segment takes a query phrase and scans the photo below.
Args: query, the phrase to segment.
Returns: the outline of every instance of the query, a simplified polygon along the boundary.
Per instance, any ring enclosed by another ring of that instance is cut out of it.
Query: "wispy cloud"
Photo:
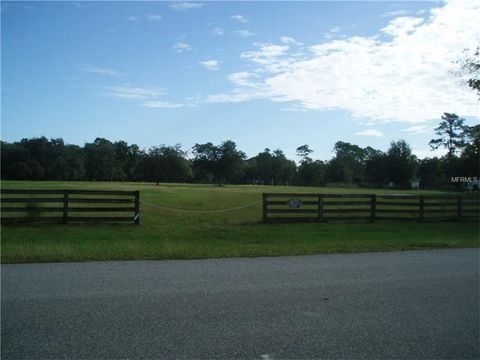
[[[214,59],[209,59],[211,60],[200,61],[200,65],[201,64],[206,68],[209,70],[218,70],[219,68],[219,61]]]
[[[127,99],[142,100],[150,99],[155,98],[166,93],[166,90],[162,88],[146,88],[127,86],[116,86],[114,87],[109,87],[107,94],[110,96]]]
[[[254,33],[248,30],[234,30],[233,33],[242,37],[250,37],[255,35]]]
[[[252,100],[252,99],[261,98],[261,93],[249,93],[239,90],[235,90],[230,93],[224,93],[209,95],[206,100],[207,103],[240,103]]]
[[[172,109],[196,106],[197,102],[194,98],[185,99],[185,102],[180,103],[167,101],[162,98],[169,94],[165,88],[149,88],[126,85],[122,86],[108,87],[105,95],[134,102],[143,107],[161,109]]]
[[[210,95],[209,101],[248,101],[256,99],[269,99],[273,101],[298,103],[306,109],[317,110],[342,109],[348,111],[356,118],[363,121],[380,122],[397,121],[411,123],[419,123],[439,118],[446,108],[462,116],[478,116],[478,104],[476,94],[466,86],[464,80],[456,76],[452,71],[456,66],[455,62],[465,48],[475,48],[480,40],[477,30],[480,13],[480,3],[472,1],[461,1],[447,0],[429,11],[428,19],[402,16],[393,19],[374,36],[355,36],[318,43],[308,47],[308,51],[296,57],[292,48],[284,49],[289,43],[269,44],[271,51],[264,51],[258,46],[248,51],[243,51],[240,55],[247,63],[234,73],[240,73],[245,69],[258,75],[257,79],[250,77],[248,86],[236,84],[230,92]]]
[[[199,8],[203,7],[205,4],[197,2],[176,2],[168,6],[171,8],[171,9],[179,11],[183,11],[192,9]]]
[[[172,103],[161,101],[148,101],[143,103],[142,102],[142,106],[150,108],[158,108],[169,109],[185,107],[185,104],[177,103]]]
[[[242,23],[248,23],[248,21],[243,15],[238,14],[236,15],[229,16],[231,17],[229,18],[237,22]]]
[[[400,9],[398,10],[388,11],[383,13],[381,16],[382,17],[394,17],[407,15],[409,12],[406,10]]]
[[[138,17],[134,16],[131,16],[127,17],[127,20],[133,22],[137,21],[138,19]]]
[[[246,86],[244,87],[252,86],[256,86],[255,82],[251,80],[255,80],[258,76],[257,74],[249,72],[238,72],[236,73],[231,73],[228,77],[228,79],[236,85],[239,86]]]
[[[281,38],[280,36],[280,41],[285,44],[299,45],[299,46],[304,44],[298,41],[292,37],[288,36],[282,36]]]
[[[304,108],[299,107],[295,107],[291,106],[293,107],[281,108],[280,110],[284,112],[305,112],[308,111]]]
[[[77,2],[73,3],[73,6],[76,8],[87,8],[88,6],[83,3],[80,3]]]
[[[224,30],[223,29],[219,27],[216,27],[212,29],[212,34],[219,36],[224,34]]]
[[[190,45],[188,43],[181,41],[174,43],[173,47],[178,53],[182,53],[186,51],[190,51],[192,49]]]
[[[431,132],[433,129],[433,127],[424,125],[416,125],[401,130],[404,132],[407,132],[417,134],[421,134]]]
[[[323,37],[328,40],[332,39],[336,37],[336,38],[340,37],[340,38],[345,36],[338,34],[340,31],[340,27],[336,26],[331,28],[330,27],[329,31],[323,34]]]
[[[146,17],[148,20],[153,21],[161,21],[163,19],[162,15],[158,14],[147,14]]]
[[[384,135],[384,133],[378,130],[372,129],[367,129],[369,130],[365,130],[355,133],[354,135],[362,136],[379,137],[383,137]]]
[[[99,74],[114,77],[120,77],[124,75],[124,74],[115,70],[106,68],[94,67],[86,67],[82,70],[89,73]]]
[[[256,63],[266,65],[271,63],[273,59],[277,58],[285,54],[289,49],[289,45],[281,45],[269,44],[253,43],[259,49],[250,51],[242,52],[240,56],[241,58],[249,60]]]

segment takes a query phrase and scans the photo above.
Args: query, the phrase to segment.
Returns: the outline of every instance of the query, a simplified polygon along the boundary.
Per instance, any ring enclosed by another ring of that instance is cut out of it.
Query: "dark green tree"
[[[388,176],[387,172],[388,166],[388,159],[387,155],[381,151],[372,149],[372,151],[367,150],[368,154],[365,164],[365,173],[366,181],[372,186],[384,186],[388,181]]]
[[[241,178],[243,174],[243,163],[246,157],[245,153],[237,149],[236,143],[231,140],[226,140],[218,147],[219,153],[218,152],[219,157],[218,157],[216,169],[217,169],[217,180],[219,180],[219,184],[224,183],[230,183],[237,179]]]
[[[115,147],[113,143],[106,139],[102,138],[96,138],[93,143],[86,143],[84,147],[85,155],[85,165],[86,175],[89,180],[104,181],[110,181],[115,180],[118,175],[117,172],[118,163],[115,158]]]
[[[464,128],[465,132],[465,146],[460,157],[461,167],[463,172],[463,176],[480,176],[480,125],[476,125],[474,126],[467,126]]]
[[[296,167],[295,162],[287,159],[282,150],[277,149],[272,152],[270,149],[266,148],[263,152],[260,153],[251,161],[247,171],[251,179],[253,174],[254,181],[252,182],[262,184],[277,185],[281,184],[286,185],[290,183],[294,180]],[[251,164],[255,165],[254,169],[251,168]]]
[[[327,176],[328,182],[338,182],[350,184],[363,182],[365,175],[365,162],[367,154],[367,151],[356,145],[347,142],[337,141],[334,146],[335,156],[327,165]]]
[[[274,181],[273,164],[273,156],[269,148],[264,148],[266,149],[255,157],[255,166],[256,164],[255,172],[256,182],[265,185],[273,185]]]
[[[296,169],[296,165],[294,161],[288,160],[282,150],[277,149],[273,151],[272,158],[272,164],[273,184],[276,185],[281,185],[279,184],[288,185],[293,181],[295,174]]]
[[[150,148],[148,152],[140,161],[138,168],[139,173],[144,180],[158,182],[185,182],[190,180],[192,174],[190,164],[186,157],[186,153],[181,148],[182,145],[178,144],[174,146],[161,145]]]
[[[448,185],[448,183],[443,167],[441,159],[436,157],[430,158],[422,159],[418,161],[418,176],[420,180],[420,184],[421,188],[432,188],[439,187],[444,185]]]
[[[238,181],[243,177],[244,163],[246,156],[243,152],[237,149],[235,142],[227,140],[216,146],[209,142],[205,144],[195,144],[192,150],[194,156],[193,163],[193,170],[196,179],[220,184]]]
[[[296,149],[297,157],[298,155],[301,159],[301,163],[306,162],[311,162],[312,160],[309,156],[310,154],[314,152],[307,144],[300,146]]]
[[[387,153],[387,179],[392,182],[398,187],[405,188],[409,188],[409,183],[412,179],[415,173],[416,167],[416,157],[412,154],[410,146],[403,140],[402,140],[392,142]]]
[[[303,161],[298,168],[297,179],[297,184],[304,186],[321,186],[325,185],[325,177],[326,167],[324,162],[320,160],[313,160],[309,161]]]
[[[193,172],[195,181],[206,182],[210,183],[217,181],[218,173],[218,161],[220,157],[220,151],[218,147],[214,145],[210,142],[203,144],[195,144],[192,149],[194,157],[192,167],[193,165]]]
[[[84,180],[86,175],[85,168],[85,154],[83,150],[80,146],[74,145],[65,145],[64,156],[66,167],[64,170],[63,179],[66,180]]]
[[[461,118],[457,115],[452,113],[445,113],[441,116],[442,120],[437,128],[435,128],[435,132],[439,137],[435,139],[430,140],[429,144],[432,150],[442,147],[448,150],[449,155],[453,155],[465,145],[465,140],[464,123],[465,119]]]

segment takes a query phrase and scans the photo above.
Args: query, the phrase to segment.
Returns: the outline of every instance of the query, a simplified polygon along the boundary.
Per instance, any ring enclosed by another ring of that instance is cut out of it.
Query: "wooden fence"
[[[480,197],[437,195],[387,195],[365,194],[329,194],[295,193],[263,193],[263,222],[310,222],[345,221],[365,221],[374,222],[378,220],[409,221],[417,221],[421,222],[440,221],[480,220]]]
[[[132,221],[137,225],[140,221],[140,203],[138,191],[64,190],[33,190],[1,189],[1,217],[2,223],[33,222],[56,222],[66,224],[73,222],[103,222]],[[131,216],[125,216],[128,212]]]

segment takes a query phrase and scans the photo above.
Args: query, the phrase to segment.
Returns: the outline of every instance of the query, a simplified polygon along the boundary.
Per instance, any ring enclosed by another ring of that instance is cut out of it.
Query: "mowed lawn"
[[[125,260],[144,259],[179,259],[225,257],[292,255],[343,252],[357,252],[458,247],[479,247],[479,222],[457,223],[378,222],[374,223],[261,224],[262,211],[261,196],[263,192],[365,193],[414,193],[435,194],[435,192],[359,189],[294,187],[252,186],[229,186],[219,187],[210,185],[168,184],[101,182],[40,182],[2,181],[3,189],[79,189],[104,190],[140,190],[141,206],[141,224],[72,224],[2,225],[1,250],[1,263],[63,261]],[[254,203],[251,207],[232,211],[208,213],[174,211],[151,206],[146,203],[166,208],[199,211],[234,208]]]

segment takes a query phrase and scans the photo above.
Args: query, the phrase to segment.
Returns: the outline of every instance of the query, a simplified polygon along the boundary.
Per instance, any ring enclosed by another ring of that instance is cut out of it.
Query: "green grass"
[[[343,252],[356,252],[479,246],[479,228],[477,223],[398,223],[350,224],[340,223],[318,224],[261,224],[261,206],[260,202],[254,206],[231,212],[202,214],[173,212],[143,205],[141,225],[119,224],[25,225],[8,225],[2,227],[1,252],[1,263],[65,261],[122,260],[147,259],[176,259],[255,256],[292,255]],[[261,200],[261,192],[384,193],[398,193],[399,191],[380,190],[257,186],[233,186],[217,187],[210,185],[164,184],[128,183],[56,182],[25,182],[3,181],[2,188],[140,190],[142,201],[168,207],[196,210],[209,210],[235,207]]]

